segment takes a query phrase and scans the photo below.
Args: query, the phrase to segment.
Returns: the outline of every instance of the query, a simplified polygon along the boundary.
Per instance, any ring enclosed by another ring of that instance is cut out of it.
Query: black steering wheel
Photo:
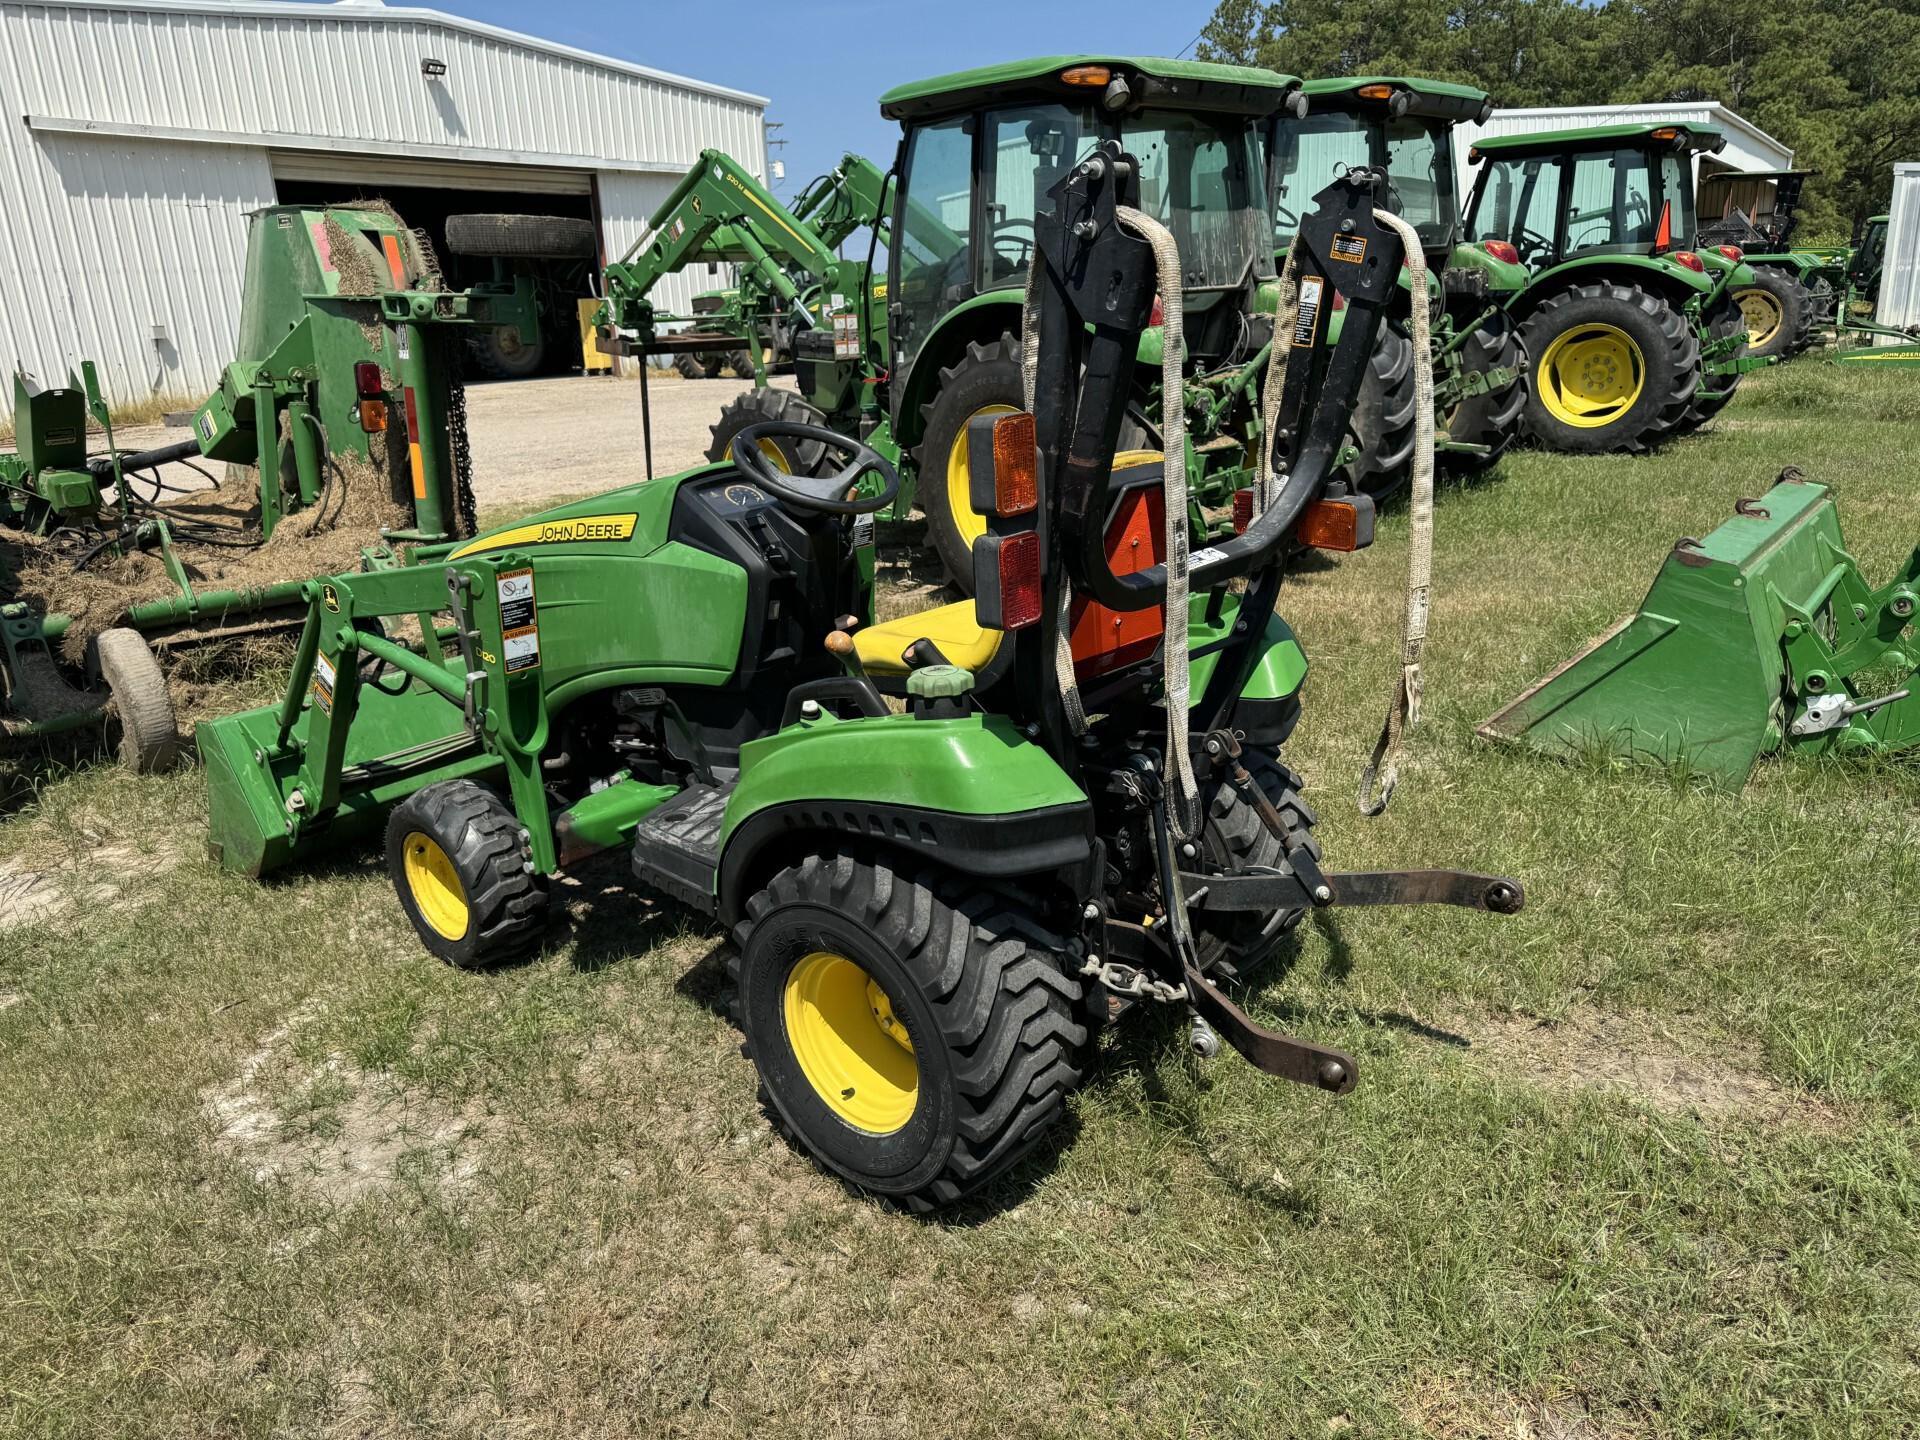
[[[731,444],[733,466],[745,480],[800,510],[832,515],[859,515],[877,512],[893,502],[902,486],[897,469],[872,447],[823,427],[793,422],[765,422],[744,428],[735,434]],[[759,442],[782,439],[815,442],[851,457],[842,469],[826,475],[797,476],[776,471]],[[884,483],[878,494],[849,499],[848,493],[870,472],[878,472]]]

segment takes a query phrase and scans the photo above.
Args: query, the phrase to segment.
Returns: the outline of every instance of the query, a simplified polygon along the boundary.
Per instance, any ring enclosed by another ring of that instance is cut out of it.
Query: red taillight
[[[1736,263],[1743,262],[1744,252],[1739,246],[1729,245],[1718,246],[1718,252],[1729,261]]]
[[[1686,268],[1697,273],[1704,273],[1706,268],[1699,255],[1693,252],[1681,250],[1672,252],[1671,259]]]
[[[364,399],[376,398],[382,396],[385,390],[380,367],[376,362],[362,361],[354,365],[354,373],[356,392],[359,398]]]
[[[1042,597],[1039,534],[1033,530],[998,538],[998,589],[1000,629],[1017,630],[1038,623],[1042,616]]]
[[[1331,312],[1336,313],[1342,312],[1347,306],[1346,297],[1340,291],[1334,290],[1330,306]]]
[[[1520,257],[1517,247],[1508,241],[1493,239],[1482,242],[1482,249],[1493,258],[1508,264],[1520,264]]]
[[[1234,492],[1232,510],[1233,527],[1236,534],[1244,534],[1251,524],[1253,517],[1253,491],[1249,489],[1241,489]]]
[[[1162,299],[1156,296],[1152,304],[1149,320],[1150,326],[1158,327],[1164,325],[1164,307]]]

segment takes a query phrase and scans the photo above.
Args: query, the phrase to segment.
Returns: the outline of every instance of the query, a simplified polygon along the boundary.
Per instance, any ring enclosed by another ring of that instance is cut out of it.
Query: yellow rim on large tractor
[[[863,968],[840,954],[818,950],[797,961],[786,979],[783,1008],[787,1037],[803,1074],[822,1102],[843,1122],[869,1134],[884,1135],[900,1131],[912,1118],[918,1103],[919,1068],[907,1030],[895,1015],[890,998]]]
[[[451,942],[464,938],[470,923],[470,911],[462,883],[451,859],[439,844],[422,832],[414,831],[406,837],[403,850],[403,871],[413,900],[421,916],[440,935]]]
[[[989,404],[974,411],[960,428],[951,444],[947,461],[946,488],[947,501],[956,531],[969,547],[978,538],[986,533],[986,519],[972,508],[967,435],[972,420],[981,417],[1016,413],[1017,407],[1004,404]]]
[[[773,440],[763,439],[757,442],[757,447],[769,460],[776,471],[785,474],[793,474],[792,467],[785,454]],[[734,456],[731,440],[727,445],[722,456],[722,461],[730,462]]]
[[[1765,290],[1756,287],[1737,292],[1734,297],[1741,311],[1747,330],[1749,348],[1755,350],[1765,347],[1775,339],[1785,319],[1784,308],[1776,296]]]
[[[1551,415],[1565,424],[1582,428],[1600,428],[1615,423],[1627,414],[1641,395],[1646,379],[1646,362],[1639,347],[1625,331],[1599,322],[1576,325],[1553,340],[1538,366],[1536,382],[1542,402]]]

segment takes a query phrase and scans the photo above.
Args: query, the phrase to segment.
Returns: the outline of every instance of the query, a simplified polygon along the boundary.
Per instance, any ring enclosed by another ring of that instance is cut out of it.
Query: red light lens
[[[1164,306],[1161,298],[1156,295],[1153,301],[1150,313],[1149,324],[1156,327],[1164,325]]]
[[[1739,247],[1731,244],[1718,247],[1719,253],[1728,260],[1735,263],[1740,263],[1744,257],[1744,251]]]
[[[361,399],[380,397],[384,392],[380,366],[374,362],[363,361],[355,363],[354,370],[356,392]]]
[[[1482,249],[1493,258],[1509,264],[1520,264],[1520,257],[1517,247],[1507,241],[1495,239],[1483,242]]]
[[[999,587],[1002,629],[1010,631],[1028,627],[1039,622],[1042,616],[1042,597],[1039,536],[1037,532],[1028,531],[1005,538],[999,548]]]
[[[1671,257],[1674,261],[1686,268],[1697,273],[1705,273],[1705,264],[1696,253],[1689,251],[1673,251]]]
[[[1236,534],[1244,534],[1251,524],[1253,517],[1253,491],[1249,489],[1241,489],[1234,492],[1232,510],[1233,527]]]

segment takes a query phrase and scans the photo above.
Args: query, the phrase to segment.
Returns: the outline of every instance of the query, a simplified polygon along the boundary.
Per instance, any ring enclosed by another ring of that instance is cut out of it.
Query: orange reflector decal
[[[394,288],[398,290],[406,290],[405,269],[397,236],[389,235],[382,235],[382,249],[387,260]]]
[[[1296,525],[1295,534],[1300,544],[1325,550],[1347,552],[1361,548],[1359,510],[1350,502],[1331,500],[1315,500],[1307,505]]]
[[[1658,225],[1655,241],[1655,250],[1666,250],[1672,246],[1672,230],[1671,201],[1664,202]]]
[[[1038,507],[1036,429],[1034,415],[1021,412],[996,418],[993,429],[993,443],[996,517],[1010,517],[1031,513]]]

